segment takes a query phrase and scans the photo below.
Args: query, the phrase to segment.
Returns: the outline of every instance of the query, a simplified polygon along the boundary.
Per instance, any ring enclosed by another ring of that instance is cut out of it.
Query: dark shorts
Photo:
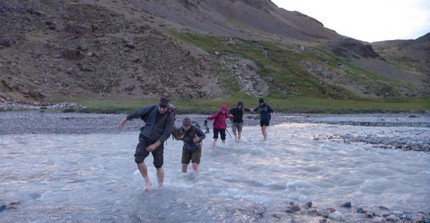
[[[186,148],[183,146],[182,154],[182,158],[181,160],[182,164],[189,164],[191,160],[193,164],[194,163],[200,164],[201,153],[202,154],[201,146],[200,146],[196,149],[191,150]]]
[[[224,129],[220,129],[214,128],[213,130],[214,134],[213,138],[216,139],[218,139],[218,133],[220,133],[222,141],[223,140],[227,139],[226,138],[226,130]]]
[[[235,132],[236,132],[236,129],[238,132],[242,132],[243,124],[243,122],[238,123],[234,122],[232,124],[232,131]]]
[[[269,126],[270,121],[268,120],[260,120],[260,124],[261,128],[263,126]]]
[[[139,142],[136,147],[136,150],[134,156],[135,158],[135,162],[138,164],[144,162],[145,158],[149,155],[150,152],[149,152],[145,149],[150,145],[156,142],[151,140],[150,140],[145,137],[140,136],[139,138]],[[155,168],[161,168],[163,165],[163,160],[164,144],[161,144],[161,145],[151,152],[154,159],[153,160],[153,164]]]

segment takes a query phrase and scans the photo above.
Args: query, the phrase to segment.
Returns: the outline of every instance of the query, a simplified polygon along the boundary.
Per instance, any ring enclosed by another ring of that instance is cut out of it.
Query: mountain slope
[[[388,60],[388,61],[412,72],[426,74],[428,78],[430,75],[430,33],[427,34],[415,40],[402,40],[384,41],[372,43],[372,45],[376,52]]]
[[[223,97],[238,95],[285,97],[294,95],[318,98],[378,98],[428,95],[425,84],[417,84],[427,79],[418,73],[418,79],[408,78],[408,72],[400,71],[398,67],[387,63],[389,56],[381,53],[382,57],[367,44],[341,36],[325,27],[318,21],[302,14],[281,9],[268,0],[221,0],[217,1],[201,0],[167,0],[163,1],[139,0],[120,1],[114,0],[97,1],[87,0],[41,0],[29,1],[7,0],[0,3],[0,103],[50,103],[57,98],[131,98],[154,97],[162,93],[186,99]]]
[[[169,21],[197,31],[223,36],[228,36],[249,39],[264,39],[281,37],[292,40],[308,41],[331,40],[338,39],[342,37],[333,31],[323,27],[321,23],[314,19],[297,12],[290,12],[279,8],[269,0],[219,0],[215,1],[207,0],[173,0],[159,1],[151,0],[145,1],[131,0],[130,3],[137,8],[163,18]]]

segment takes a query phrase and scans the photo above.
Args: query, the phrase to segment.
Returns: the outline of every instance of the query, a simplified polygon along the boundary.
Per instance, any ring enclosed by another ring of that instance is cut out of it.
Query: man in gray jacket
[[[164,142],[170,137],[174,124],[173,114],[169,106],[170,99],[166,96],[161,96],[158,105],[152,105],[140,108],[140,109],[130,114],[120,122],[119,127],[121,129],[125,126],[126,121],[137,118],[141,118],[145,123],[144,127],[141,128],[141,132],[139,136],[139,139],[134,156],[139,170],[145,181],[145,191],[149,190],[152,184],[148,176],[147,167],[144,162],[144,160],[151,152],[153,157],[153,163],[155,167],[159,186],[162,187],[164,179],[163,160]]]

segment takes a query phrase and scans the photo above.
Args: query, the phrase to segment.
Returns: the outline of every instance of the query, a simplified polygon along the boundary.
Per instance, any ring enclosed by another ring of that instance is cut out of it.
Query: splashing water
[[[181,173],[181,154],[182,142],[169,139],[165,145],[164,160],[165,181],[163,188],[158,188],[151,154],[145,161],[148,167],[149,176],[154,184],[149,192],[144,192],[144,182],[134,162],[134,150],[137,143],[138,132],[91,134],[26,134],[0,135],[0,205],[17,201],[16,209],[0,212],[0,221],[5,222],[105,221],[112,222],[173,222],[194,221],[205,222],[228,221],[234,222],[262,220],[273,212],[284,210],[288,201],[303,202],[311,201],[322,207],[336,207],[350,200],[354,206],[371,205],[410,210],[430,211],[430,195],[428,191],[430,183],[430,153],[376,148],[366,143],[345,143],[341,141],[315,140],[315,135],[334,135],[346,132],[373,134],[390,133],[392,137],[416,134],[417,128],[405,127],[371,127],[310,123],[281,123],[268,127],[269,141],[263,141],[259,126],[244,126],[241,142],[229,137],[224,145],[220,141],[212,148],[212,135],[208,134],[204,142],[199,175],[194,175],[190,164],[187,175]],[[422,135],[430,135],[430,128],[420,128]]]

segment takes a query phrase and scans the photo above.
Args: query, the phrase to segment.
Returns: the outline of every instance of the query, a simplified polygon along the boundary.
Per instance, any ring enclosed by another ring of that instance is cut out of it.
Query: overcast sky
[[[298,11],[316,19],[324,24],[324,26],[333,30],[342,35],[369,42],[399,39],[416,39],[430,32],[430,0],[362,0],[358,1],[344,0],[271,0],[280,7],[290,11]]]

